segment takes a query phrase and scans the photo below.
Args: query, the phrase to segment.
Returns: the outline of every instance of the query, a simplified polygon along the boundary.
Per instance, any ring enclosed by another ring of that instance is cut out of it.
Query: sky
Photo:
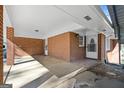
[[[107,6],[107,5],[102,5],[100,6],[104,13],[107,17],[112,24],[110,16]]]

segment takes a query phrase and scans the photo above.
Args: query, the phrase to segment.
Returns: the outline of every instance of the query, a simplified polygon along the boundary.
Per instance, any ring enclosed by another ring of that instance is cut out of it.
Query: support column
[[[98,60],[104,61],[105,57],[105,35],[101,33],[99,34],[98,35]]]
[[[0,84],[3,84],[3,7],[4,6],[0,5]]]
[[[12,27],[7,27],[7,65],[13,65],[14,63],[14,42],[13,44],[14,38],[14,28]]]

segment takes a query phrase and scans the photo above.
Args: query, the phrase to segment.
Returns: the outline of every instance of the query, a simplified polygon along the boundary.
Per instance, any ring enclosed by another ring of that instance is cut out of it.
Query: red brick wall
[[[14,37],[15,49],[15,55],[18,56],[34,55],[43,55],[44,53],[44,40],[40,39],[29,38],[21,37]]]
[[[85,52],[84,47],[79,47],[79,39],[76,35],[75,33],[71,32],[70,33],[70,60],[73,61],[83,59],[85,54],[83,53],[85,53],[84,50]]]
[[[57,35],[53,37],[48,38],[48,55],[51,56],[55,57],[68,61],[72,61],[82,59],[84,56],[84,51],[83,49],[85,48],[79,48],[79,39],[77,38],[75,33],[71,32],[66,32],[68,33],[62,33],[64,34]]]
[[[7,27],[7,65],[11,65],[14,64],[14,46],[13,42],[14,34],[14,28],[12,27]]]
[[[68,61],[70,61],[70,38],[69,40],[70,33],[66,33],[58,35],[57,35],[53,37],[48,38],[48,55],[51,56],[55,57]]]
[[[0,84],[3,84],[3,7],[4,6],[0,5]]]

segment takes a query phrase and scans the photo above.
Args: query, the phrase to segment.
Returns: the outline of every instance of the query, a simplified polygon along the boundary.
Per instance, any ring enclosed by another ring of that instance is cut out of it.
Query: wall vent
[[[84,18],[88,21],[90,21],[92,18],[89,16],[85,16]]]
[[[34,30],[35,32],[39,32],[39,30]]]

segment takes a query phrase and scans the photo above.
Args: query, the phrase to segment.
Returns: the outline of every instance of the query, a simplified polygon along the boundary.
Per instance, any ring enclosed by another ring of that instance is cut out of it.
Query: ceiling
[[[11,23],[14,28],[15,32],[15,36],[25,37],[38,38],[47,38],[51,36],[66,32],[71,31],[76,32],[80,34],[87,34],[85,35],[91,34],[95,34],[103,31],[105,28],[106,30],[104,33],[108,35],[113,33],[113,30],[99,11],[98,11],[96,6],[80,5],[56,5],[58,6],[52,5],[11,5],[13,6],[6,5],[5,7],[9,17]],[[87,21],[87,20],[83,18],[86,16],[90,16],[91,18],[91,20]],[[36,30],[40,30],[38,32],[34,31]]]

